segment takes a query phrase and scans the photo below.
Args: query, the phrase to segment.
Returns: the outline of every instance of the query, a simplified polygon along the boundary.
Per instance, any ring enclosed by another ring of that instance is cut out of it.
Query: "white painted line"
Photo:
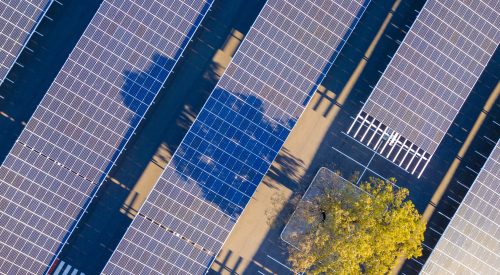
[[[291,219],[292,220],[293,219],[297,210],[297,208],[296,207],[294,211],[288,220],[285,226],[281,232],[280,235],[280,239],[286,243],[287,244],[293,247],[298,250],[300,250],[299,248],[285,240],[285,238],[283,238],[283,234],[288,226]],[[325,167],[321,167],[316,173],[313,178],[308,187],[304,193],[301,198],[301,202],[304,198],[304,197],[307,193],[311,187],[313,182],[315,182],[316,179],[322,170],[325,169],[333,173],[332,171]]]
[[[77,275],[78,271],[79,270],[75,268],[71,274],[72,275]]]
[[[404,169],[396,164],[390,161],[389,159],[382,155],[382,151],[386,148],[384,147],[380,152],[380,153],[362,143],[357,140],[351,136],[345,133],[346,132],[341,132],[343,135],[356,142],[369,150],[373,152],[377,152],[379,156],[380,156],[396,167],[406,172],[406,173],[410,173]],[[333,148],[341,153],[346,156],[348,156],[337,149],[332,146],[332,148]],[[385,180],[386,179],[377,174],[377,176],[378,176]],[[387,144],[389,142],[386,142],[386,146]],[[360,165],[364,166],[365,165],[360,164]],[[355,162],[360,163],[358,162],[354,160]],[[371,171],[370,169],[367,170]]]
[[[264,273],[259,270],[257,272],[260,274],[265,275],[265,273]]]
[[[55,275],[59,275],[60,271],[61,271],[65,263],[64,261],[60,261],[54,273],[52,274]]]
[[[336,148],[332,146],[331,148],[335,150],[341,154],[348,158],[362,167],[371,172],[380,178],[387,181],[388,180],[384,177],[380,175],[366,166],[359,162],[354,159],[348,155],[342,152]]]
[[[69,272],[72,268],[72,266],[68,264],[65,269],[63,273],[61,274],[64,275],[68,275]]]
[[[422,174],[426,168],[430,161],[430,158],[429,158],[424,165],[419,174],[417,177],[418,178],[420,178]]]
[[[286,265],[280,262],[276,259],[272,257],[269,255],[266,256],[280,265],[293,272],[295,272],[291,269]]]
[[[372,156],[366,166],[365,166],[363,171],[359,177],[356,183],[356,186],[359,186],[360,181],[361,181],[364,174],[365,174],[366,170],[369,170],[369,168],[368,168],[370,165],[374,157],[377,153],[374,152]]]

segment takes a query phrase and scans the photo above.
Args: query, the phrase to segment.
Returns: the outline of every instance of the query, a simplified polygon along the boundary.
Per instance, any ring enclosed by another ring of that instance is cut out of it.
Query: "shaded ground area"
[[[59,0],[54,3],[47,12],[46,16],[41,22],[25,48],[22,52],[16,64],[6,77],[14,82],[4,81],[0,87],[0,161],[3,161],[27,122],[52,82],[98,8],[102,0],[75,1]]]
[[[184,56],[177,65],[142,122],[123,152],[77,227],[60,254],[60,260],[87,274],[96,274],[100,272],[151,189],[212,90],[261,8],[265,1],[215,1],[212,7],[185,51]]]

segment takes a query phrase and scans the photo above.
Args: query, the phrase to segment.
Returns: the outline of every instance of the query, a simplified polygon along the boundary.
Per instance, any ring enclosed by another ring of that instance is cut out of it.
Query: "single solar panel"
[[[500,8],[498,2],[446,0],[428,0],[368,99],[349,129],[348,133],[407,171],[420,177],[425,168],[496,49],[500,41]]]
[[[500,274],[500,244],[499,240],[500,224],[500,140],[496,145],[459,207],[424,266],[421,274]]]
[[[286,1],[268,0],[221,78],[135,218],[104,269],[103,274],[171,274],[176,273],[199,274],[204,273],[221,248],[248,202],[278,153],[288,135],[368,5],[369,1],[346,1],[338,0],[316,1],[292,0]]]
[[[37,26],[54,0],[41,0],[37,1],[17,0],[2,0],[0,3],[0,84],[2,84],[11,68],[12,68],[21,52],[26,45],[29,39],[34,32]]]
[[[105,0],[101,5],[0,168],[0,272],[9,274],[28,273],[42,274],[57,255],[114,163],[169,74],[213,1],[177,0],[159,1]]]

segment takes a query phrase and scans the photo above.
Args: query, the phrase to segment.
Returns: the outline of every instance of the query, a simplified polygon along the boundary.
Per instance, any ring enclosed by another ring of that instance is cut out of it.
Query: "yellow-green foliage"
[[[372,274],[385,274],[394,266],[398,257],[402,255],[408,258],[420,256],[422,249],[421,245],[426,224],[421,221],[421,217],[411,201],[407,200],[408,190],[403,188],[394,190],[392,184],[379,179],[372,179],[360,187],[367,192],[356,195],[346,193],[340,194],[335,190],[327,191],[316,199],[315,205],[318,213],[326,212],[326,221],[319,222],[308,231],[300,240],[299,250],[290,247],[290,261],[297,272],[305,272],[313,274],[357,274],[361,273]]]

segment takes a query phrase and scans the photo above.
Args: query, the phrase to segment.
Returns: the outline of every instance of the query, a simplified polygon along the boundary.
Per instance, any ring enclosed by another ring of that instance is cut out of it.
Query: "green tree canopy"
[[[309,211],[299,211],[316,217],[303,217],[306,222],[310,224],[309,229],[300,238],[299,247],[290,247],[289,260],[297,272],[306,272],[314,274],[361,274],[386,274],[396,263],[397,258],[403,255],[408,258],[421,256],[425,227],[425,223],[421,221],[421,217],[411,201],[406,199],[409,193],[406,188],[393,189],[394,178],[388,182],[373,178],[361,185],[361,189],[365,191],[356,193],[334,190],[326,190],[316,197],[308,206]]]

